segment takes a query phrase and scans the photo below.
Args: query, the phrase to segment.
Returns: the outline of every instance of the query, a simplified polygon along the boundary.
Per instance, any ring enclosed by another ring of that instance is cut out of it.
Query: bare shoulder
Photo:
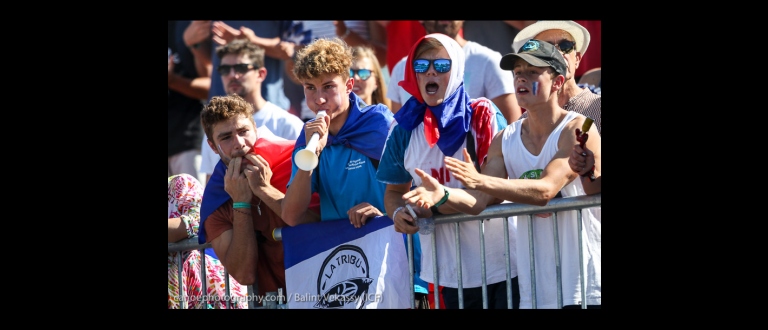
[[[493,154],[499,153],[497,154],[501,156],[501,148],[504,132],[507,129],[505,128],[496,133],[491,142],[488,155],[489,157]]]
[[[565,124],[565,126],[559,138],[559,144],[561,147],[565,144],[569,146],[574,144],[576,140],[576,128],[581,129],[582,126],[586,119],[587,118],[583,115],[576,113],[575,117]]]

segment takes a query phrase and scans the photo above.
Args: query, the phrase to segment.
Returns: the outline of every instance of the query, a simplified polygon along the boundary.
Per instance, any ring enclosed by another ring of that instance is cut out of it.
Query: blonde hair
[[[381,67],[373,49],[365,46],[354,46],[352,50],[353,61],[364,58],[368,58],[373,64],[373,70],[375,74],[375,78],[377,83],[378,88],[372,92],[371,102],[374,104],[381,103],[391,109],[391,101],[386,97],[387,89],[386,83],[384,80]]]
[[[297,52],[293,73],[298,80],[303,81],[313,79],[326,74],[336,74],[342,76],[346,82],[349,78],[349,72],[352,62],[352,53],[350,48],[342,39],[337,38],[327,39],[323,38],[317,39]]]

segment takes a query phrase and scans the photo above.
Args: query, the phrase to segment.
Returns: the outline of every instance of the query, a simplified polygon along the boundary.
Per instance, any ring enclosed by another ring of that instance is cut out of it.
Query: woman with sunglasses
[[[423,181],[416,170],[420,169],[433,176],[446,187],[463,188],[460,181],[452,177],[444,162],[446,156],[463,158],[464,147],[473,151],[473,160],[481,166],[494,135],[508,125],[504,116],[492,102],[485,98],[471,99],[465,91],[463,83],[465,59],[461,46],[453,39],[443,34],[437,33],[424,36],[411,48],[406,65],[404,80],[398,84],[412,96],[395,115],[396,121],[388,137],[376,177],[388,186],[384,197],[387,214],[392,214],[396,231],[409,234],[418,232],[415,219],[405,211],[403,196]],[[444,286],[442,294],[447,308],[483,308],[482,289],[483,284],[478,221],[460,222],[461,261],[456,258],[456,230],[453,224],[438,224],[431,235],[421,235],[421,250],[426,258],[422,261],[421,278],[430,283]],[[485,222],[485,259],[488,308],[495,309],[517,308],[519,301],[517,282],[514,224],[510,223],[510,253],[507,261],[504,240],[504,217]],[[447,207],[426,209],[412,205],[418,217],[430,217],[435,213],[457,213]],[[512,306],[508,306],[506,288],[506,266],[512,264]],[[432,260],[432,234],[436,236],[438,283],[434,283]],[[458,269],[460,263],[464,301],[460,303],[458,297]]]
[[[350,68],[350,78],[354,78],[354,86],[352,91],[362,99],[367,105],[379,104],[383,104],[389,109],[391,105],[390,101],[386,96],[386,83],[383,76],[381,67],[372,48],[364,46],[354,46],[352,49],[353,62]]]
[[[364,46],[354,46],[352,49],[353,61],[350,70],[350,77],[355,79],[353,90],[366,104],[383,104],[390,108],[390,101],[386,96],[386,86],[379,63],[372,49]],[[429,309],[430,305],[427,297],[428,291],[427,289],[428,285],[425,281],[421,280],[419,272],[420,268],[421,252],[418,234],[413,234],[414,254],[415,257],[414,262],[415,271],[414,276],[414,285],[415,303],[416,309]],[[405,244],[407,249],[407,236],[403,235]]]

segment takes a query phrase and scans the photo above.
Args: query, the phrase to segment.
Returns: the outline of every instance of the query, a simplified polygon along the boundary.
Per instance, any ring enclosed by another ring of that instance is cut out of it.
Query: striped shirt
[[[563,107],[566,110],[573,111],[593,119],[599,133],[602,137],[601,128],[601,95],[593,93],[588,88],[584,88],[579,94],[569,99]],[[526,118],[529,116],[527,111],[519,118]]]

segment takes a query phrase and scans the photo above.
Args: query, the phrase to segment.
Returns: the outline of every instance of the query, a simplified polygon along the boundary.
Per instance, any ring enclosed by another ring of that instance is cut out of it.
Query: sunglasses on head
[[[436,59],[432,60],[422,59],[415,59],[413,62],[413,68],[416,73],[424,73],[428,71],[431,63],[436,71],[440,73],[445,73],[451,71],[451,59]]]
[[[219,74],[225,76],[229,74],[231,70],[229,69],[234,68],[236,73],[244,74],[248,72],[250,70],[256,68],[251,64],[236,64],[234,65],[219,65],[218,70]]]
[[[351,75],[349,76],[354,78],[355,74],[357,74],[361,80],[365,81],[371,77],[372,71],[367,69],[359,69],[357,70],[351,69],[349,70],[350,74]]]
[[[576,45],[575,42],[564,39],[553,45],[557,48],[564,54],[568,54],[574,50]]]

